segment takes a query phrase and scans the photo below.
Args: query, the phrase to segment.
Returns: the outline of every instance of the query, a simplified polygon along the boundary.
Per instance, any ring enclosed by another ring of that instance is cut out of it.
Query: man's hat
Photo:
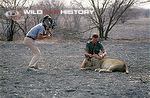
[[[92,36],[92,38],[98,38],[99,36],[99,34],[95,33],[93,33]]]

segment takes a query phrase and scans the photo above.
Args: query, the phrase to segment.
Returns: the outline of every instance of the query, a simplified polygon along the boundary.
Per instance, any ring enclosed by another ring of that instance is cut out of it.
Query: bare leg
[[[24,42],[31,50],[33,52],[33,56],[29,64],[29,68],[30,67],[32,66],[37,67],[36,64],[38,61],[40,57],[41,52],[40,51],[36,45],[35,46],[34,40],[30,39],[32,38],[25,37]]]

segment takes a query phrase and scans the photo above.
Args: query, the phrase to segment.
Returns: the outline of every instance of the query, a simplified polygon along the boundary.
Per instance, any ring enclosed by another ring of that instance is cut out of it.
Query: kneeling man
[[[86,49],[85,56],[91,58],[93,57],[100,60],[104,58],[106,55],[107,54],[101,42],[99,42],[99,35],[95,33],[92,35],[92,39],[91,40],[87,42],[86,47],[85,51]],[[87,59],[84,59],[81,65],[81,69],[85,69],[85,64],[84,64],[86,60]]]

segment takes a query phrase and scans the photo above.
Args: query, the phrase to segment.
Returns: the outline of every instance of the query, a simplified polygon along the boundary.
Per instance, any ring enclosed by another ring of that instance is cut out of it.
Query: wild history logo
[[[51,14],[65,14],[69,15],[73,14],[71,15],[76,14],[82,15],[89,14],[93,14],[94,10],[86,10],[76,9],[78,10],[74,9],[76,10],[71,9],[61,10],[54,9],[48,10],[28,10],[26,9],[22,11],[20,10],[21,11],[17,10],[11,10],[6,12],[5,15],[8,16],[14,16],[19,14],[24,15],[22,14],[27,15],[27,14],[30,15],[28,14],[33,15],[41,15],[44,14],[42,15]]]

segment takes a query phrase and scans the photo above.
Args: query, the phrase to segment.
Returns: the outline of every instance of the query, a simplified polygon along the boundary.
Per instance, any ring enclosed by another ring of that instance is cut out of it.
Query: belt
[[[30,36],[25,36],[34,40],[36,39]]]

